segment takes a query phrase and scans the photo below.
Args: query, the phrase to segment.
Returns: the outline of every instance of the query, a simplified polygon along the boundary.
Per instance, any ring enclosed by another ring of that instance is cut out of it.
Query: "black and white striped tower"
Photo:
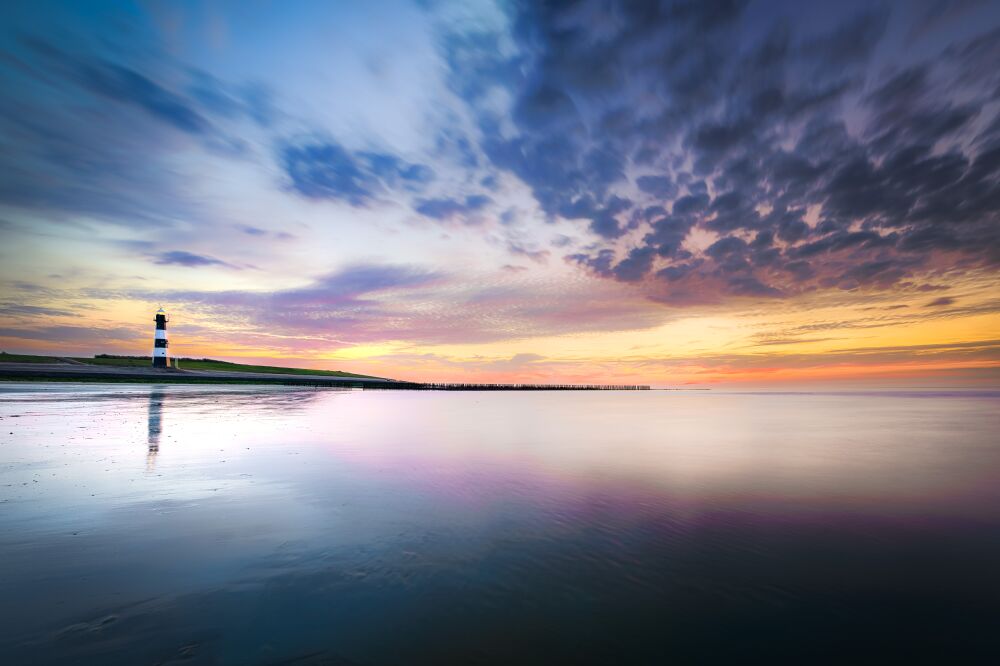
[[[154,347],[152,359],[152,363],[153,367],[166,368],[170,366],[167,350],[168,344],[166,332],[166,324],[168,320],[167,314],[161,306],[155,316],[155,330]]]

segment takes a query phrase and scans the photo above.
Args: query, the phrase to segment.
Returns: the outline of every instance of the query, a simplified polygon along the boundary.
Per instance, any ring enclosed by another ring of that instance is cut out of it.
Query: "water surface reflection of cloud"
[[[0,543],[6,578],[0,586],[0,655],[10,645],[9,663],[454,663],[726,663],[777,649],[783,663],[813,662],[820,646],[838,663],[860,652],[898,662],[902,645],[916,656],[994,641],[1000,449],[995,445],[1000,394],[726,394],[702,392],[482,394],[134,385],[0,391],[3,452],[18,464],[0,467]],[[137,444],[145,436],[152,457],[156,472],[144,474]],[[716,642],[720,631],[737,638]]]

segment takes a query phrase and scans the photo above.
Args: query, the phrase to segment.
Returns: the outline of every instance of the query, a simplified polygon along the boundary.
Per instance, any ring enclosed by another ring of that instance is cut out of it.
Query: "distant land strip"
[[[142,357],[95,357],[96,364],[85,358],[31,357],[0,352],[0,380],[21,381],[224,384],[271,384],[390,390],[493,391],[649,390],[650,386],[609,384],[503,384],[412,382],[329,371],[313,371],[297,368],[284,369],[274,366],[245,366],[207,359],[182,359],[181,368],[155,368],[137,363]],[[211,364],[211,368],[199,369],[196,363],[204,367]],[[129,362],[113,363],[114,359]],[[249,371],[240,368],[254,368]]]

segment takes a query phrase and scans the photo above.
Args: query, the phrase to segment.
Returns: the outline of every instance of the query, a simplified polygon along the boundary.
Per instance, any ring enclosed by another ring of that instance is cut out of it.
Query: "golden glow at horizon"
[[[928,304],[939,292],[878,293],[867,299],[849,294],[820,294],[776,303],[707,308],[661,308],[669,321],[655,328],[626,331],[576,333],[475,344],[417,344],[406,340],[333,345],[326,339],[246,332],[231,323],[224,326],[210,316],[172,306],[177,342],[172,345],[171,355],[272,361],[279,365],[308,365],[407,378],[510,380],[524,379],[619,380],[658,384],[855,377],[1000,367],[1000,361],[988,353],[941,357],[927,346],[986,342],[1000,338],[1000,315],[994,286],[988,274],[955,282],[947,292],[956,299],[952,316],[935,316]],[[127,341],[108,341],[107,353],[145,354],[152,320],[150,305],[137,300],[91,300],[75,303],[86,308],[87,318],[46,318],[48,324],[135,327],[141,344],[135,349]],[[10,337],[0,339],[3,350],[50,352],[64,349],[65,343],[55,341],[29,344]],[[521,364],[510,360],[520,355],[533,355]],[[182,336],[185,324],[193,330]]]

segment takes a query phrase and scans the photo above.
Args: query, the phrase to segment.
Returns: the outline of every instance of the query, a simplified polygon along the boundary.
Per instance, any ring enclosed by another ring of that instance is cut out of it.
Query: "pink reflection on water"
[[[624,504],[638,508],[650,501],[667,501],[679,511],[696,511],[698,507],[722,507],[812,515],[818,510],[845,511],[951,512],[996,496],[992,473],[998,469],[998,455],[989,432],[1000,423],[992,409],[999,402],[994,394],[931,398],[900,394],[694,394],[653,392],[648,394],[457,394],[444,400],[433,394],[353,394],[329,403],[319,402],[308,411],[318,446],[372,475],[438,495],[443,500],[482,506],[518,498],[567,505],[610,490]],[[951,435],[959,430],[965,435],[959,443]]]

